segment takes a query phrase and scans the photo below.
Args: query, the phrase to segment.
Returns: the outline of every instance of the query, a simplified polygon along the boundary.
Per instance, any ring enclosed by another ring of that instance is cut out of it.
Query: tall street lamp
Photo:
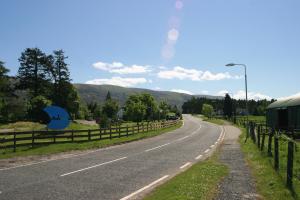
[[[244,64],[240,64],[230,63],[226,65],[226,67],[241,66],[243,66],[245,71],[245,81],[246,97],[246,109],[247,121],[248,119],[248,93],[247,89],[248,91],[247,86],[247,66]]]

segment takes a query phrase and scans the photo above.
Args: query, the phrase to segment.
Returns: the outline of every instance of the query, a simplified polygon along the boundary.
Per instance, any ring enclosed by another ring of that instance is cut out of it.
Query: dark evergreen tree
[[[112,100],[111,95],[109,90],[106,96],[106,101],[111,100],[111,98]]]
[[[224,108],[223,110],[224,116],[229,117],[229,118],[232,117],[233,110],[232,109],[232,100],[230,96],[228,95],[230,94],[226,94],[225,96],[224,103]]]
[[[47,63],[47,58],[46,56],[40,49],[36,48],[28,48],[23,52],[22,53],[20,59],[19,57],[20,67],[18,71],[19,87],[21,89],[28,89],[30,92],[32,97],[34,97],[40,95],[48,96],[49,94],[50,86],[50,82],[49,69],[46,63]]]

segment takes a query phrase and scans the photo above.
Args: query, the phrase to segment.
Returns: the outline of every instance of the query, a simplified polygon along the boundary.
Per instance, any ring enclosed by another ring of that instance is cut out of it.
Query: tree
[[[50,82],[49,69],[47,63],[47,58],[46,56],[40,49],[36,48],[28,48],[23,52],[22,53],[20,59],[19,57],[20,67],[18,71],[19,87],[21,89],[28,89],[31,93],[32,97],[35,97],[39,95],[43,95],[48,96],[49,94],[49,88]]]
[[[126,119],[132,121],[137,122],[141,122],[144,118],[146,114],[146,107],[142,101],[140,95],[131,95],[127,100],[125,106],[125,113]]]
[[[45,97],[41,95],[37,95],[39,96],[34,97],[30,100],[29,113],[30,119],[34,121],[45,122],[43,123],[47,122],[47,117],[46,113],[43,112],[43,109],[48,106],[52,104],[51,100],[50,100]]]
[[[161,101],[159,104],[159,110],[160,108],[159,113],[159,119],[166,119],[167,115],[167,114],[170,110],[169,107],[170,107],[167,103],[166,101]]]
[[[102,109],[103,114],[107,116],[108,118],[112,119],[116,119],[116,116],[119,109],[119,105],[117,101],[113,100],[107,100],[104,105]]]
[[[228,95],[230,94],[226,94],[224,101],[224,106],[223,113],[224,111],[224,116],[231,118],[232,116],[232,100],[230,96]]]
[[[206,117],[211,118],[213,114],[213,112],[214,110],[212,105],[207,104],[203,104],[202,110],[202,114]]]
[[[148,120],[153,120],[155,117],[155,115],[158,111],[158,107],[156,102],[155,101],[154,97],[152,95],[145,93],[140,96],[142,102],[146,109],[145,118],[143,119]]]
[[[111,97],[110,91],[108,91],[106,97],[106,101],[113,99]]]

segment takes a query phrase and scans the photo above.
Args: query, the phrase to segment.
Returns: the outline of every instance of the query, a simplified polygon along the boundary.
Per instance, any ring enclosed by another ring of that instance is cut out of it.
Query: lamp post
[[[247,66],[244,64],[240,64],[230,63],[226,65],[226,67],[241,66],[245,67],[244,68],[245,74],[245,81],[246,97],[246,110],[247,122],[248,120],[248,95],[247,80]]]

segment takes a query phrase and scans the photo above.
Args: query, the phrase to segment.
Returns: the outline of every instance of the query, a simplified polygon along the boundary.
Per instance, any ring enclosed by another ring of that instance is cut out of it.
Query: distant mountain
[[[193,96],[198,97],[205,97],[211,99],[217,99],[224,98],[219,96],[201,95],[192,95],[181,93],[166,91],[156,91],[147,89],[135,88],[127,88],[118,86],[110,85],[100,85],[80,84],[73,84],[77,89],[81,99],[85,102],[94,102],[103,103],[105,100],[108,91],[110,91],[112,98],[118,100],[122,106],[128,97],[133,94],[146,93],[153,95],[156,100],[159,101],[165,100],[172,105],[177,105],[180,109],[184,102],[192,98]]]

